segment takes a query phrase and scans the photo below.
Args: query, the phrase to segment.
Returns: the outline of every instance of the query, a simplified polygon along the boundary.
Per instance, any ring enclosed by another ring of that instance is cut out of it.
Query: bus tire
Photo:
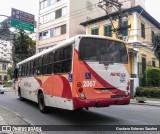
[[[43,113],[45,113],[46,112],[46,108],[45,104],[44,97],[43,93],[39,93],[38,98],[38,102],[39,110]]]
[[[24,99],[21,95],[21,89],[19,87],[18,91],[18,95],[20,100],[23,101]]]

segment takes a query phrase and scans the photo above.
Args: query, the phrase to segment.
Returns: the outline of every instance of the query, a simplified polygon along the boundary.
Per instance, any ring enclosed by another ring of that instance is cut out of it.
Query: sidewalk
[[[146,98],[146,101],[144,103],[140,102],[138,102],[137,103],[136,98],[132,99],[131,98],[130,104],[140,105],[144,105],[155,106],[160,106],[160,99]]]
[[[8,92],[14,92],[16,90],[12,88],[14,87],[3,87],[6,89],[3,91]]]
[[[31,125],[35,126],[34,125],[22,117],[18,114],[13,111],[10,110],[4,107],[0,106],[0,134],[23,134],[21,133],[26,134],[45,134],[41,132],[35,132],[31,131],[33,132],[17,131],[13,132],[9,131],[2,131],[2,127],[5,126],[9,126],[9,127],[13,125],[14,126],[16,127],[16,125],[19,125],[23,127],[23,125]],[[5,92],[14,92],[16,91],[12,88],[14,87],[5,87]]]
[[[7,109],[3,107],[0,107],[0,127],[1,125],[0,130],[0,134],[23,134],[21,133],[26,134],[32,134],[30,133],[34,134],[38,134],[38,132],[25,132],[17,131],[13,132],[9,131],[5,131],[3,130],[2,132],[2,128],[6,126],[5,125],[9,126],[9,128],[12,124],[14,126],[18,125],[22,125],[20,126],[25,125],[30,125],[30,123],[24,120],[22,116],[21,118],[20,115],[19,115],[14,112]]]

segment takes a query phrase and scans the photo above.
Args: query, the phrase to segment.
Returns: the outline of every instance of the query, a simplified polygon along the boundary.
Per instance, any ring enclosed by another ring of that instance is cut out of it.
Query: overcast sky
[[[36,15],[36,19],[37,21],[38,7],[38,1],[40,0],[0,0],[0,15],[6,15],[10,16],[11,14],[11,8],[15,8],[32,14]],[[146,11],[152,15],[156,20],[160,22],[160,0],[145,0],[146,2]],[[0,16],[0,21],[5,18]]]

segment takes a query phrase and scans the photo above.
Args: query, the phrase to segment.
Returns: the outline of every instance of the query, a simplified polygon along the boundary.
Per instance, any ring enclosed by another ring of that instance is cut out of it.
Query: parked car
[[[9,83],[13,83],[13,80],[8,80]]]
[[[4,88],[2,82],[0,82],[0,93],[3,94],[4,94]]]

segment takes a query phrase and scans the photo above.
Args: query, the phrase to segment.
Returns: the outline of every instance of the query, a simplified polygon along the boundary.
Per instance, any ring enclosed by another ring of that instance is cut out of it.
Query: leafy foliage
[[[155,55],[159,61],[159,69],[160,67],[160,34],[157,34],[155,35],[154,36],[153,44],[154,50]]]
[[[12,85],[12,83],[6,82],[3,83],[4,87],[11,87]]]
[[[146,72],[146,84],[147,86],[160,87],[160,69],[158,68],[152,68],[154,67],[146,69],[145,74]]]
[[[35,48],[36,42],[31,39],[28,35],[21,33],[17,35],[15,40],[14,42],[15,50],[14,54],[15,52],[15,57],[17,60],[17,62],[19,62],[35,54]]]
[[[9,67],[11,68],[8,68],[7,72],[9,75],[12,80],[13,78],[14,72],[14,68],[13,67]]]
[[[3,40],[10,40],[12,37],[13,36],[11,31],[9,30],[10,26],[9,25],[10,21],[9,23],[9,18],[6,19],[0,23],[0,38]]]
[[[144,97],[151,98],[160,98],[160,87],[137,87],[136,90],[136,96]]]

